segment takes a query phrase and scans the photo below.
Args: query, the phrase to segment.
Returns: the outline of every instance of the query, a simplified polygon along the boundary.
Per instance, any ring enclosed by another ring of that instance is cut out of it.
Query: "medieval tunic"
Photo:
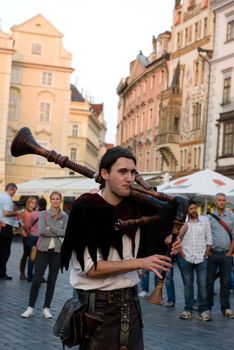
[[[142,205],[130,196],[125,198],[116,206],[109,204],[102,198],[100,194],[85,194],[79,197],[75,202],[71,211],[69,218],[65,236],[61,251],[61,268],[68,268],[71,259],[71,268],[70,281],[73,287],[77,289],[79,295],[84,294],[88,294],[96,290],[95,308],[95,312],[104,315],[104,325],[96,331],[90,340],[81,345],[80,350],[119,350],[121,342],[121,311],[123,304],[119,302],[115,303],[111,303],[98,297],[110,291],[114,292],[122,290],[135,290],[129,301],[129,317],[128,350],[143,350],[142,324],[136,286],[139,280],[137,271],[116,274],[112,276],[104,277],[91,278],[87,276],[87,272],[94,266],[96,267],[99,260],[107,260],[116,261],[135,258],[139,255],[139,249],[140,247],[140,256],[148,256],[148,255],[161,252],[155,250],[159,242],[164,241],[165,236],[171,232],[172,226],[172,219],[174,212],[170,207],[166,209],[168,214],[163,214],[160,218],[162,223],[153,223],[146,234],[147,238],[146,242],[142,241],[142,234],[140,240],[140,229],[136,226],[115,230],[115,224],[118,219],[125,220],[130,219],[138,219],[143,215],[149,215],[161,212],[151,205],[146,204]],[[157,234],[161,232],[161,237]],[[155,239],[158,235],[159,240]],[[154,237],[153,241],[150,237]]]
[[[103,260],[116,261],[135,258],[138,251],[140,235],[140,230],[136,228],[126,229],[124,233],[122,230],[115,231],[114,225],[118,218],[126,219],[129,218],[139,218],[141,214],[134,202],[129,198],[123,199],[119,206],[115,207],[109,204],[98,194],[85,194],[78,199],[74,205],[70,215],[64,242],[62,248],[62,266],[68,267],[70,257],[71,259],[71,266],[70,281],[73,287],[77,289],[78,293],[84,291],[112,291],[130,288],[136,286],[139,281],[138,271],[133,271],[106,277],[91,278],[86,275],[90,268],[97,264],[99,260]],[[80,346],[80,349],[91,350],[119,350],[120,346],[121,302],[113,303],[109,303],[108,300],[100,300],[97,294],[95,302],[95,312],[99,314],[103,315],[104,322],[101,328],[97,329],[91,339]],[[137,303],[137,289],[129,302],[130,316],[130,324],[128,340],[128,350],[143,350],[142,324]]]

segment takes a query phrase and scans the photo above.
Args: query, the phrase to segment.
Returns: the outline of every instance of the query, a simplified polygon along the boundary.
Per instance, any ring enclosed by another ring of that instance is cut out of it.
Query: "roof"
[[[101,104],[91,104],[91,105],[97,116],[99,116],[103,111],[103,103]]]
[[[149,61],[147,57],[143,55],[142,51],[140,51],[140,52],[137,56],[137,58],[142,65],[144,65],[144,67],[147,67],[149,65]]]
[[[78,102],[85,102],[85,100],[82,95],[76,87],[75,85],[71,84],[70,83],[71,97],[71,101]]]

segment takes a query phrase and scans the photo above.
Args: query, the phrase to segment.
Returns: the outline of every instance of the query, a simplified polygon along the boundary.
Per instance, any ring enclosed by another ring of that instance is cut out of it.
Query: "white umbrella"
[[[190,175],[185,176],[171,181],[158,186],[158,191],[163,192],[167,194],[183,194],[192,195],[205,198],[205,206],[204,211],[206,211],[207,204],[207,200],[209,196],[213,197],[220,192],[224,193],[227,195],[231,195],[230,191],[233,191],[234,196],[234,180],[229,178],[209,169],[204,169],[206,170],[199,171]]]

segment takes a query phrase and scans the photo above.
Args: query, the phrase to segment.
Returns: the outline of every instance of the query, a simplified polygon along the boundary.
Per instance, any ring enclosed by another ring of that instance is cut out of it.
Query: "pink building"
[[[168,78],[169,48],[171,33],[166,31],[158,36],[156,40],[154,36],[152,41],[153,47],[153,52],[147,57],[140,51],[135,60],[130,63],[130,73],[129,77],[122,79],[119,84],[117,91],[119,98],[118,114],[117,135],[116,143],[128,148],[136,155],[139,172],[145,172],[160,171],[162,158],[160,151],[157,150],[157,140],[159,124],[159,104],[158,95],[168,87]]]

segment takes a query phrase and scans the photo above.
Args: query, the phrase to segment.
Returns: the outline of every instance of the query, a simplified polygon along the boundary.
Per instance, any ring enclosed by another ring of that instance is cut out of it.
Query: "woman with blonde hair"
[[[60,193],[56,191],[51,193],[50,198],[51,206],[49,210],[40,212],[38,227],[39,231],[38,249],[37,258],[35,264],[34,274],[31,287],[28,306],[25,312],[21,314],[21,317],[28,318],[32,316],[34,307],[46,268],[49,267],[45,299],[43,309],[43,316],[46,318],[51,318],[53,317],[50,311],[50,305],[53,297],[56,281],[60,266],[60,256],[62,241],[64,236],[68,218],[68,215],[61,209],[62,197]]]
[[[27,278],[25,274],[25,269],[28,257],[29,257],[30,252],[28,244],[28,237],[30,232],[31,220],[31,216],[34,210],[36,209],[37,205],[37,198],[35,197],[29,197],[26,202],[25,209],[23,213],[21,215],[22,229],[21,234],[23,246],[23,253],[22,257],[20,261],[20,279],[24,280],[28,279]]]

